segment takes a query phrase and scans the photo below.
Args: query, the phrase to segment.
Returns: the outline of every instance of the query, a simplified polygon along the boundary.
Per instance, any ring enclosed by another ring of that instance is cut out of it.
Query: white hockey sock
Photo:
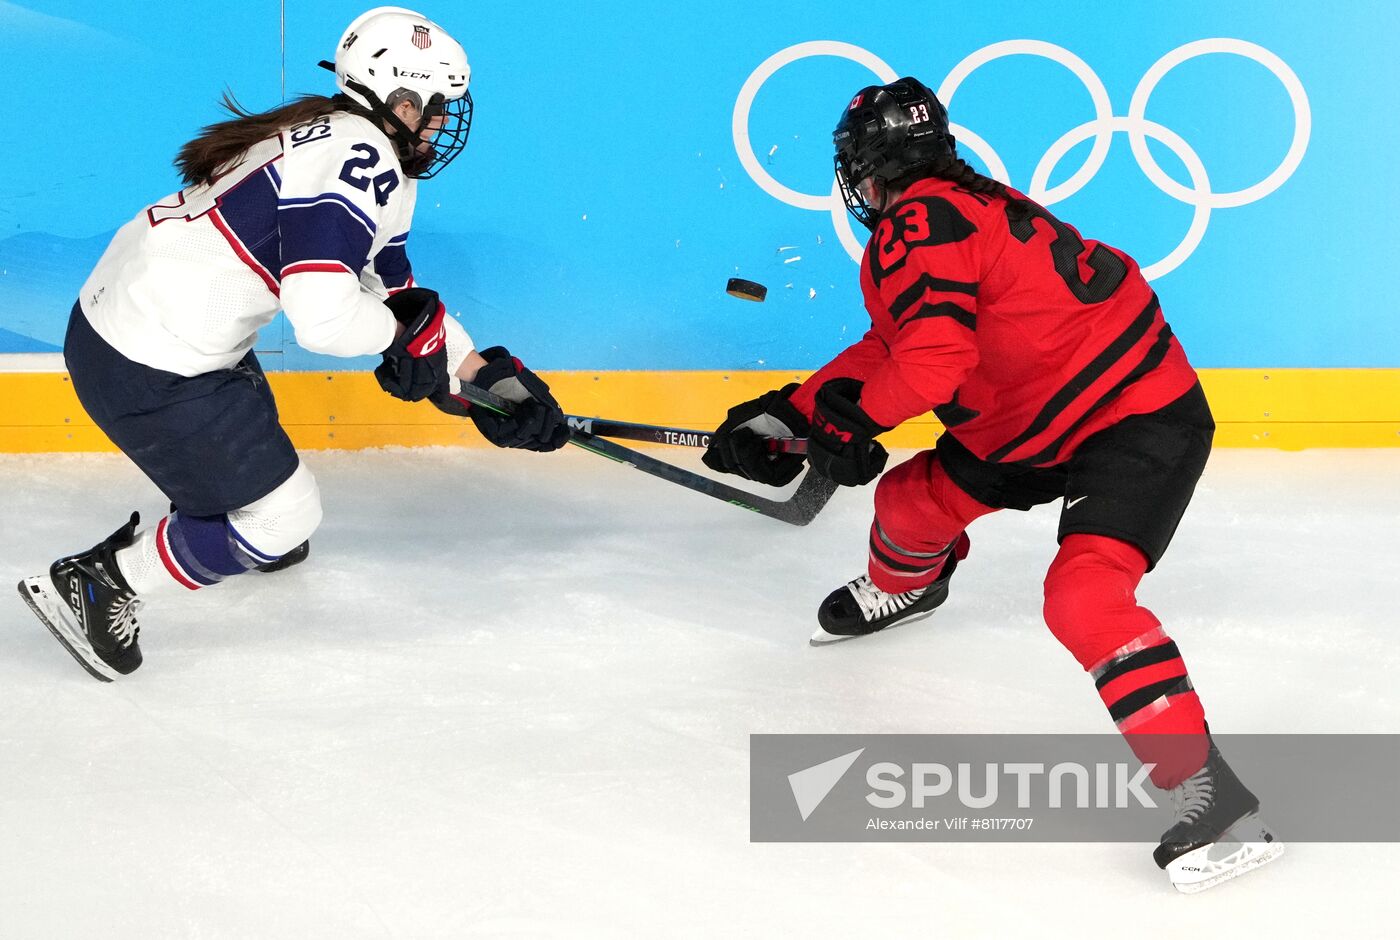
[[[158,526],[153,526],[138,533],[130,546],[119,549],[115,555],[117,565],[128,584],[137,595],[143,597],[171,593],[183,587],[168,570],[160,558],[157,537]]]

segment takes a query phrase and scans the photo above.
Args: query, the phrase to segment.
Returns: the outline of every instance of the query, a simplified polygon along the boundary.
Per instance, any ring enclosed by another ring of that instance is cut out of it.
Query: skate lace
[[[108,607],[109,633],[123,647],[129,647],[136,639],[139,634],[139,626],[135,615],[142,608],[142,602],[135,594],[123,594],[116,597]]]
[[[848,583],[848,588],[855,599],[867,622],[901,611],[916,602],[928,588],[924,587],[901,593],[888,593],[881,590],[873,584],[868,575],[864,575]]]
[[[1212,805],[1215,789],[1214,780],[1205,767],[1170,792],[1174,805],[1177,821],[1189,824],[1194,823]]]

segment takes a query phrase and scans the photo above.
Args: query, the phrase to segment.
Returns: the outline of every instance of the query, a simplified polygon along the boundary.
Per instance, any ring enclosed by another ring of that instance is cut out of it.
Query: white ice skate
[[[1285,844],[1276,838],[1255,812],[1242,818],[1216,841],[1187,852],[1168,863],[1166,870],[1173,886],[1183,893],[1197,893],[1216,886],[1271,862],[1284,854]]]

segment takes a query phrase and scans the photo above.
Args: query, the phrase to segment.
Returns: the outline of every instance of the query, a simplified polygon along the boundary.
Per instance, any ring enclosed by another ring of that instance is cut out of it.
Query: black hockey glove
[[[496,346],[479,353],[486,361],[471,383],[515,403],[512,415],[501,415],[480,406],[472,406],[467,413],[483,436],[497,446],[544,452],[556,450],[568,442],[569,430],[564,413],[550,392],[547,384],[503,347]]]
[[[705,465],[715,471],[735,474],[767,485],[782,486],[791,482],[801,471],[805,461],[802,455],[769,452],[767,443],[770,438],[803,437],[808,433],[808,421],[788,400],[798,386],[795,382],[779,390],[771,391],[756,399],[737,405],[729,410],[727,418],[712,435],[710,443],[702,458]]]
[[[857,404],[864,383],[852,378],[837,378],[823,384],[816,395],[808,447],[808,459],[814,469],[838,484],[849,486],[865,485],[876,478],[885,467],[889,454],[874,438],[880,433],[889,429],[874,422]]]
[[[383,360],[374,373],[381,387],[392,396],[407,401],[417,401],[427,397],[447,381],[446,337],[443,322],[445,311],[436,292],[426,288],[412,287],[393,295],[384,302],[404,329],[383,353]]]

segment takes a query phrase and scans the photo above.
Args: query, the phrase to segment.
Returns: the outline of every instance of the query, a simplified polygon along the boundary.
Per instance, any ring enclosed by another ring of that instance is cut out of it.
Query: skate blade
[[[98,657],[73,619],[71,609],[52,595],[51,586],[43,575],[23,579],[18,585],[19,592],[34,613],[53,635],[88,673],[100,681],[111,682],[120,675]]]
[[[841,635],[829,633],[819,626],[809,639],[809,646],[816,647],[825,646],[849,640],[857,639],[886,632],[904,625],[920,621],[929,617],[936,613],[936,609],[922,612],[908,618],[896,622],[876,631],[870,633],[850,635]]]
[[[1226,833],[1226,841],[1204,846],[1180,857],[1169,864],[1167,871],[1174,887],[1181,893],[1195,894],[1217,886],[1272,862],[1284,854],[1286,845],[1274,837],[1257,817],[1246,817],[1244,830],[1233,839],[1228,838],[1234,830]],[[1211,849],[1219,850],[1229,848],[1226,854],[1215,859],[1210,858]],[[1240,835],[1250,840],[1241,840]]]

